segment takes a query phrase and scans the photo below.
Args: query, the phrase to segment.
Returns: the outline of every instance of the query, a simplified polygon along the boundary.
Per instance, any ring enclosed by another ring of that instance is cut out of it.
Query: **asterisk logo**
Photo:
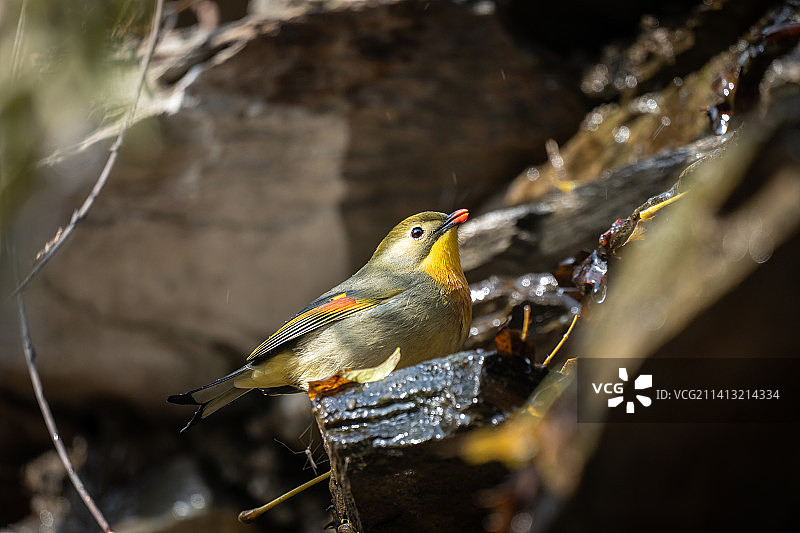
[[[634,390],[640,390],[648,389],[652,387],[652,375],[639,375],[634,382]],[[624,396],[620,395],[608,399],[608,408],[618,407],[624,400]],[[642,406],[647,407],[651,405],[652,399],[648,396],[637,394],[635,397]],[[619,377],[623,382],[628,382],[628,374],[626,368],[619,368]],[[626,413],[635,413],[635,403],[632,401],[626,401]]]

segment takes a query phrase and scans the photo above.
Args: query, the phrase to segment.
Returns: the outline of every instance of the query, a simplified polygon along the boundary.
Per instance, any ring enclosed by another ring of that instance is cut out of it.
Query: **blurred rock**
[[[450,2],[394,1],[319,4],[283,21],[275,18],[286,11],[267,12],[212,31],[191,28],[165,35],[157,59],[161,87],[176,111],[141,122],[130,133],[108,185],[72,239],[26,293],[40,368],[51,402],[77,405],[100,398],[116,398],[148,410],[152,416],[183,416],[162,404],[166,395],[201,385],[239,364],[245,354],[306,303],[346,277],[367,260],[377,243],[395,223],[416,211],[476,206],[540,152],[547,136],[566,137],[583,115],[576,91],[560,82],[557,58],[521,52],[490,13]],[[49,176],[16,222],[18,256],[26,263],[81,202],[105,158],[102,147],[97,145],[48,169]],[[0,332],[0,366],[5,386],[19,396],[29,394],[12,308],[5,307]]]

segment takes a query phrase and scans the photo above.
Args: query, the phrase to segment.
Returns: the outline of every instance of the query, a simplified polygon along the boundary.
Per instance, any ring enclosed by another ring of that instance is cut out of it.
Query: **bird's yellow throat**
[[[461,289],[467,284],[461,266],[456,231],[450,230],[440,237],[433,245],[428,255],[420,265],[420,269],[427,273],[440,283],[443,289],[449,292]]]

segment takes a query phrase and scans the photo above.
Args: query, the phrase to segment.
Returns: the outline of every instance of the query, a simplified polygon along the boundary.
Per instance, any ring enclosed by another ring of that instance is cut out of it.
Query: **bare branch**
[[[12,295],[18,294],[26,288],[37,274],[50,260],[66,241],[75,229],[80,221],[85,218],[105,184],[115,163],[126,132],[133,120],[146,79],[146,74],[152,58],[157,42],[163,7],[163,0],[157,0],[146,52],[142,59],[139,80],[134,100],[121,126],[115,141],[109,149],[109,155],[105,165],[99,177],[91,191],[79,209],[74,212],[67,226],[58,230],[56,234],[36,256],[41,257],[21,283],[17,286]]]
[[[35,362],[35,352],[31,338],[22,293],[16,294],[21,337],[31,381],[39,407],[51,438],[58,454],[66,470],[73,485],[86,506],[102,530],[107,533],[111,533],[111,529],[106,519],[93,500],[86,489],[72,464],[67,451],[60,436],[49,406],[44,394],[40,377]]]
[[[88,492],[73,465],[60,435],[48,403],[45,397],[41,380],[35,362],[35,352],[31,338],[22,291],[60,248],[78,224],[87,214],[105,184],[114,165],[126,131],[133,119],[146,79],[146,75],[157,41],[163,6],[163,0],[157,0],[147,50],[141,64],[139,82],[134,100],[127,114],[116,139],[109,151],[109,156],[103,169],[91,192],[80,208],[74,212],[67,227],[59,230],[54,238],[50,240],[40,254],[41,258],[28,275],[12,293],[16,295],[21,338],[31,381],[38,404],[49,433],[57,452],[74,487],[99,526],[106,533],[111,533],[110,525]],[[23,3],[15,45],[15,66],[19,60],[18,54],[21,47],[21,35],[24,18],[25,3]]]

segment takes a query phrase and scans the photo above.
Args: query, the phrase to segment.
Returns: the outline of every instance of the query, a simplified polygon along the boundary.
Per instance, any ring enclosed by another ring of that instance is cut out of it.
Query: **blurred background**
[[[72,238],[23,292],[44,389],[72,459],[115,531],[320,531],[329,520],[327,486],[319,485],[247,526],[236,523],[237,511],[266,502],[314,476],[308,453],[322,472],[328,468],[307,398],[247,396],[181,436],[178,432],[192,412],[165,403],[166,396],[197,387],[239,366],[246,355],[297,310],[360,267],[394,223],[417,211],[468,208],[477,220],[463,228],[467,248],[482,258],[464,262],[468,280],[556,270],[560,261],[596,246],[598,235],[652,196],[668,189],[687,165],[701,156],[737,150],[748,155],[709,192],[710,201],[669,219],[681,231],[660,246],[681,251],[699,226],[721,238],[719,251],[698,238],[699,261],[675,265],[650,296],[629,296],[651,325],[637,330],[636,309],[598,321],[616,339],[630,339],[627,355],[796,357],[792,330],[797,318],[792,293],[797,251],[800,53],[797,44],[800,5],[792,1],[576,2],[364,0],[166,1],[158,39],[136,114],[107,184]],[[63,473],[35,401],[22,349],[13,297],[15,264],[24,277],[38,253],[90,193],[134,99],[155,3],[124,0],[56,3],[26,0],[0,4],[0,230],[2,234],[0,341],[0,530],[86,532],[98,529]],[[607,426],[543,514],[508,522],[507,531],[582,531],[590,529],[790,529],[798,461],[788,424]],[[479,234],[494,214],[524,230],[499,255],[481,254]],[[579,331],[569,356],[607,355],[614,342]],[[678,284],[693,294],[677,311],[668,301]],[[526,488],[513,493],[519,509],[529,509]],[[594,193],[576,210],[574,190]],[[490,521],[476,526],[497,532]]]

